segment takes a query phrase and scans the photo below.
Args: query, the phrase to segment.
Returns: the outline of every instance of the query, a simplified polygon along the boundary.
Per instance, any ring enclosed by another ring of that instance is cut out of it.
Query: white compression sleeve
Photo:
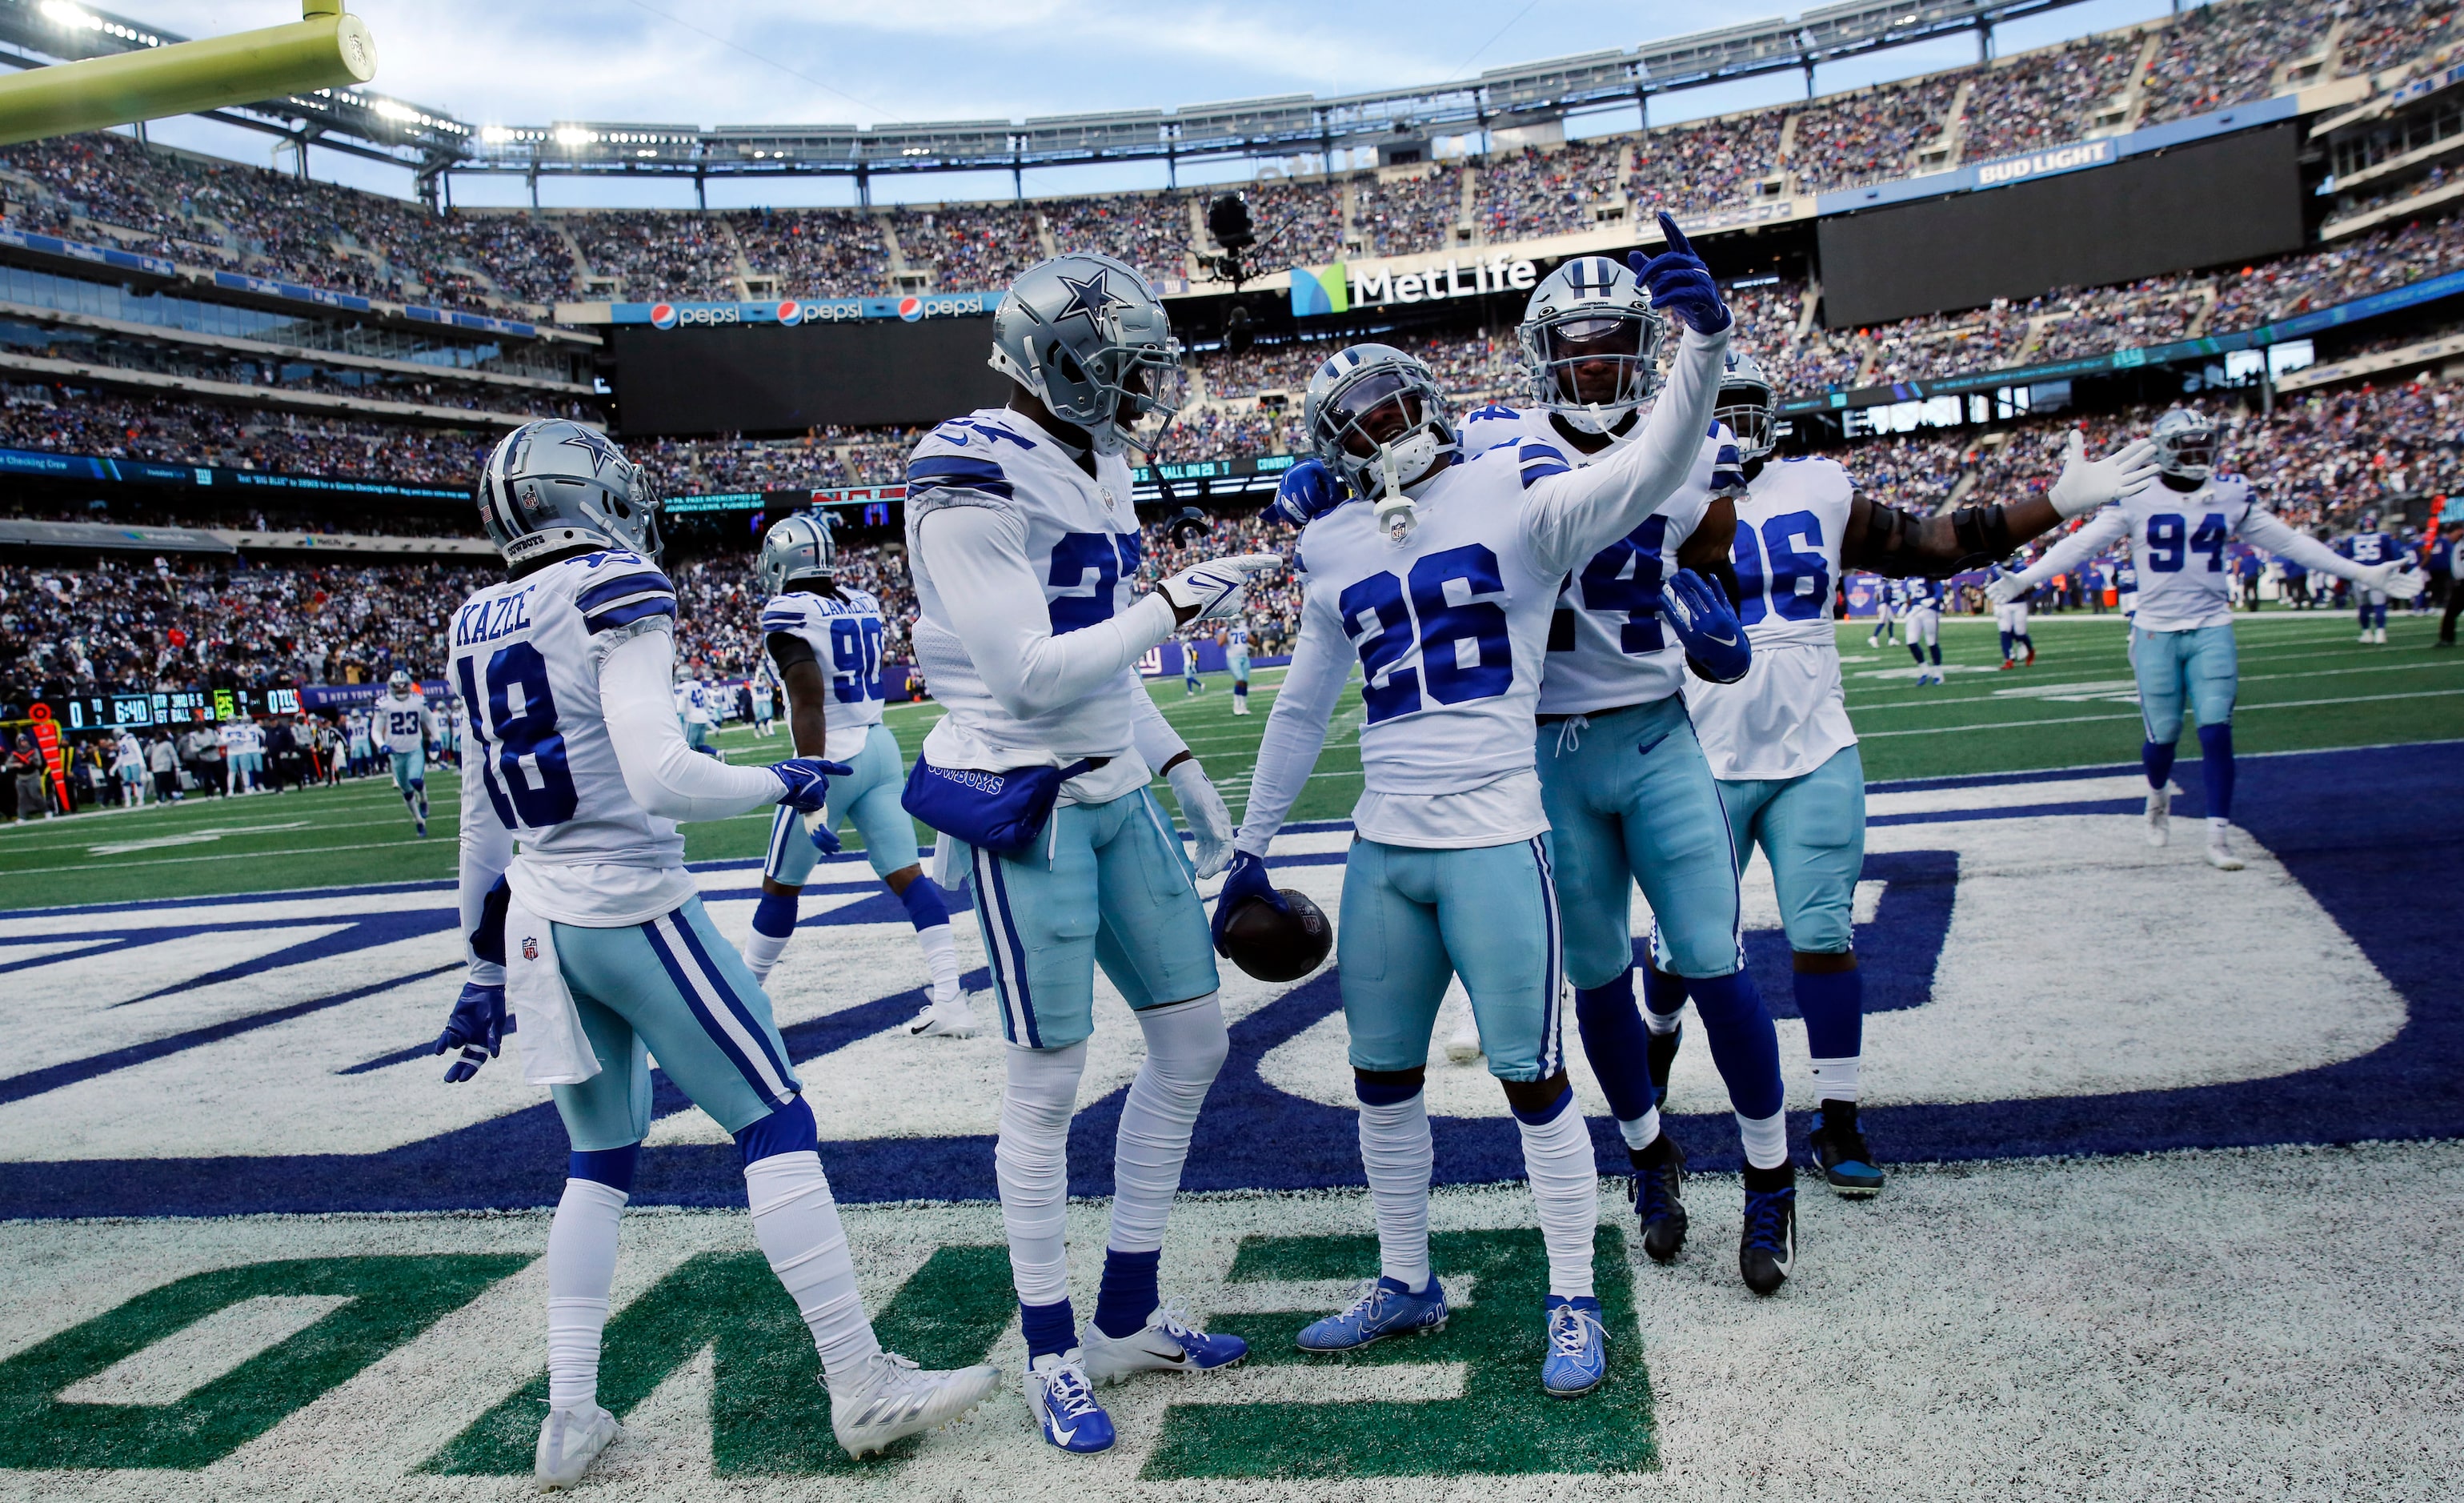
[[[1145,652],[1165,640],[1175,629],[1175,610],[1159,594],[1150,594],[1117,615],[1079,630],[1056,633],[1050,630],[1050,611],[1024,554],[1024,522],[1012,513],[982,506],[954,506],[932,512],[916,526],[917,546],[924,551],[937,599],[989,691],[1012,714],[1025,719],[1071,704],[1133,667]]]
[[[572,1410],[594,1405],[603,1331],[609,1313],[609,1295],[615,1270],[621,1216],[627,1193],[601,1182],[568,1179],[551,1225],[546,1259],[550,1407]]]
[[[795,1302],[815,1341],[827,1379],[841,1379],[880,1349],[860,1299],[848,1246],[825,1172],[814,1151],[777,1154],[747,1164],[743,1171],[756,1237],[772,1270]]]
[[[720,819],[780,803],[785,787],[766,767],[733,767],[691,750],[677,718],[670,683],[673,658],[672,638],[665,629],[644,630],[607,652],[599,671],[602,709],[628,792],[643,808],[655,816],[679,821]]]
[[[1686,479],[1701,453],[1716,404],[1729,330],[1706,337],[1689,329],[1682,336],[1671,374],[1641,433],[1597,463],[1538,479],[1527,491],[1523,523],[1536,558],[1553,574],[1574,567],[1638,526],[1671,497]]]
[[[1185,740],[1175,731],[1153,699],[1141,692],[1133,702],[1133,742],[1141,758],[1152,770],[1160,775],[1168,762],[1188,750]]]
[[[1359,1143],[1379,1243],[1381,1273],[1417,1292],[1425,1288],[1430,1275],[1428,1208],[1434,1155],[1424,1094],[1417,1092],[1404,1102],[1359,1104]]]
[[[1312,590],[1303,608],[1302,627],[1289,669],[1273,706],[1262,740],[1235,845],[1239,851],[1262,857],[1304,788],[1323,746],[1330,720],[1348,677],[1353,654],[1330,608],[1317,601]]]
[[[2244,540],[2314,572],[2324,572],[2355,583],[2365,577],[2365,568],[2255,505],[2247,512],[2237,531]]]
[[[1597,1171],[1584,1116],[1569,1095],[1548,1121],[1535,1123],[1516,1114],[1529,1181],[1533,1194],[1550,1266],[1550,1293],[1564,1298],[1595,1296],[1592,1255],[1597,1218]]]
[[[2128,529],[2128,519],[2118,505],[2107,505],[2074,531],[2055,543],[2041,558],[2016,577],[2019,583],[2030,590],[2077,566],[2123,537]]]
[[[1217,993],[1188,1003],[1140,1011],[1136,1015],[1147,1044],[1147,1055],[1128,1092],[1116,1135],[1115,1189],[1108,1249],[1125,1253],[1159,1250],[1170,1206],[1177,1188],[1199,1109],[1228,1051],[1228,1038]]]
[[[513,837],[497,815],[484,783],[485,752],[476,747],[465,749],[463,761],[460,830],[458,837],[458,908],[468,967],[467,979],[472,985],[504,985],[502,963],[483,961],[470,951],[470,938],[479,924],[486,895],[513,861]]]
[[[1087,1050],[1084,1042],[1048,1051],[1010,1045],[996,1149],[996,1168],[1017,1293],[1022,1305],[1049,1305],[1067,1298],[1068,1285],[1066,1252],[1067,1133]]]

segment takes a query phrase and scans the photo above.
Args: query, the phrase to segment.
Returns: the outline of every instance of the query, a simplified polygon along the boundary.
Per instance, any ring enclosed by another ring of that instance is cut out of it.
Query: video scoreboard
[[[51,717],[74,733],[93,730],[214,723],[245,716],[297,715],[302,709],[297,689],[279,688],[267,690],[226,689],[112,694],[71,697],[51,703]]]

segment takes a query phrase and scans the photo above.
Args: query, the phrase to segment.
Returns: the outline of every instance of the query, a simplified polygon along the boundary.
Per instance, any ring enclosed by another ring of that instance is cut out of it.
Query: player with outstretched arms
[[[2400,558],[2363,565],[2282,522],[2257,504],[2248,480],[2213,471],[2217,436],[2211,419],[2197,410],[2174,408],[2160,416],[2151,431],[2160,482],[2100,511],[2021,574],[1993,583],[1988,591],[1997,602],[2014,597],[2127,537],[2140,581],[2130,648],[2145,728],[2143,763],[2149,786],[2145,807],[2146,840],[2159,847],[2169,841],[2170,774],[2187,701],[2198,727],[2209,833],[2206,859],[2218,870],[2238,871],[2245,865],[2233,851],[2229,831],[2234,773],[2231,721],[2239,678],[2225,553],[2234,538],[2317,571],[2350,581],[2355,588],[2409,600],[2425,584]]]
[[[1718,785],[1740,872],[1759,846],[1771,869],[1793,961],[1794,1001],[1805,1023],[1817,1109],[1809,1144],[1827,1183],[1843,1196],[1871,1195],[1883,1180],[1859,1126],[1863,994],[1853,933],[1853,900],[1863,859],[1865,813],[1862,763],[1844,702],[1833,611],[1842,568],[1900,580],[1947,577],[2153,481],[2152,446],[2141,443],[2095,464],[2086,461],[2081,435],[2071,434],[2063,474],[2047,495],[2002,505],[1964,506],[1945,516],[1919,518],[1858,494],[1846,470],[1829,458],[1772,460],[1775,430],[1773,388],[1749,358],[1737,354],[1723,383],[1717,418],[1734,436],[1739,469],[1733,553],[1740,620],[1753,649],[1745,676],[1726,682],[1697,675],[1685,693],[1705,755]],[[1657,1082],[1663,1088],[1674,1047],[1655,1058]]]
[[[1606,1376],[1606,1338],[1592,1278],[1598,1175],[1562,1056],[1560,916],[1533,729],[1555,608],[1564,577],[1639,527],[1682,488],[1700,456],[1731,317],[1681,232],[1662,215],[1669,253],[1637,267],[1655,303],[1686,322],[1668,387],[1637,436],[1583,467],[1537,438],[1465,457],[1441,394],[1422,363],[1384,344],[1353,345],[1311,377],[1304,411],[1314,456],[1287,475],[1276,509],[1307,522],[1298,549],[1306,585],[1299,641],[1265,732],[1246,816],[1215,917],[1219,944],[1237,909],[1254,900],[1284,908],[1264,864],[1272,839],[1310,774],[1350,672],[1362,671],[1364,791],[1354,810],[1336,942],[1361,1146],[1379,1240],[1380,1271],[1352,1305],[1301,1332],[1304,1349],[1338,1353],[1445,1322],[1445,1294],[1430,1265],[1427,1212],[1433,1151],[1422,1086],[1435,1017],[1452,974],[1463,976],[1489,1065],[1516,1116],[1549,1261],[1542,1384],[1560,1397],[1589,1392]]]
[[[571,1486],[620,1430],[596,1397],[599,1350],[614,1274],[620,1222],[652,1106],[649,1059],[738,1142],[757,1242],[806,1322],[821,1356],[836,1439],[857,1457],[963,1413],[998,1386],[998,1368],[931,1373],[880,1349],[863,1308],[847,1243],[816,1148],[816,1125],[762,991],[708,917],[684,862],[677,821],[721,819],[774,805],[820,810],[834,763],[801,757],[768,767],[727,767],[688,748],[670,697],[677,599],[657,563],[656,502],[644,473],[599,432],[561,419],[517,428],[491,454],[478,489],[482,521],[508,563],[508,580],[480,590],[454,614],[450,680],[474,709],[463,780],[460,899],[470,975],[435,1051],[461,1050],[446,1079],[470,1079],[517,1019],[525,1080],[550,1087],[573,1150],[546,1254],[550,1405],[534,1458],[541,1487]]]
[[[853,770],[834,785],[826,820],[810,822],[783,805],[775,819],[744,958],[764,984],[796,926],[799,896],[818,855],[840,850],[839,825],[850,819],[862,834],[870,867],[906,907],[931,977],[927,1005],[909,1028],[916,1036],[972,1037],[979,1026],[960,987],[960,969],[943,894],[919,864],[913,821],[900,803],[905,769],[895,738],[883,721],[881,606],[872,593],[838,582],[832,532],[824,517],[804,512],[780,520],[765,534],[755,566],[766,599],[759,618],[768,656],[786,688],[790,732],[798,755],[825,757]]]
[[[370,709],[374,741],[387,753],[397,788],[411,813],[418,836],[426,837],[429,806],[425,785],[428,747],[434,735],[434,718],[421,689],[407,670],[397,669],[389,675],[385,691]]]
[[[2334,551],[2357,564],[2370,567],[2392,562],[2409,570],[2415,563],[2414,551],[2391,533],[2382,530],[2377,513],[2365,513],[2356,531],[2338,542]],[[2385,645],[2388,592],[2382,588],[2365,588],[2356,586],[2355,596],[2359,610],[2362,644]]]
[[[1148,449],[1177,409],[1178,353],[1163,306],[1134,269],[1107,256],[1072,253],[1031,266],[1009,287],[995,314],[991,364],[1013,383],[1009,403],[941,423],[909,459],[906,537],[920,613],[912,632],[916,661],[947,713],[932,729],[908,785],[907,807],[948,836],[946,860],[967,866],[1008,1052],[995,1162],[1029,1360],[1024,1395],[1043,1439],[1068,1452],[1106,1450],[1114,1433],[1090,1386],[1144,1372],[1215,1369],[1245,1357],[1245,1343],[1199,1330],[1157,1292],[1159,1249],[1199,1109],[1229,1047],[1197,881],[1229,860],[1230,821],[1219,795],[1147,695],[1134,665],[1179,628],[1236,615],[1249,573],[1282,564],[1270,553],[1201,564],[1133,593],[1142,548],[1127,449]],[[1137,1015],[1147,1052],[1121,1111],[1102,1287],[1089,1329],[1077,1332],[1065,1252],[1068,1131],[1092,1025],[1093,968],[1100,963]],[[1198,843],[1195,866],[1147,785],[1157,771],[1170,782]]]
[[[1551,622],[1538,708],[1537,761],[1580,1037],[1627,1144],[1647,1253],[1662,1262],[1676,1257],[1685,1231],[1680,1146],[1661,1132],[1650,1056],[1670,1050],[1688,985],[1731,1097],[1749,1164],[1740,1271],[1757,1293],[1775,1291],[1793,1264],[1793,1181],[1774,1025],[1742,959],[1737,873],[1720,800],[1681,696],[1689,656],[1709,675],[1743,674],[1750,651],[1728,608],[1737,586],[1728,567],[1734,445],[1714,421],[1683,484],[1664,505],[1570,574]],[[1643,405],[1654,393],[1666,325],[1625,263],[1577,256],[1535,288],[1518,334],[1531,383],[1529,407],[1482,409],[1464,426],[1474,453],[1507,442],[1555,453],[1576,466],[1599,463],[1644,431]],[[1649,1026],[1636,1005],[1630,895],[1639,882],[1654,914],[1645,984]]]

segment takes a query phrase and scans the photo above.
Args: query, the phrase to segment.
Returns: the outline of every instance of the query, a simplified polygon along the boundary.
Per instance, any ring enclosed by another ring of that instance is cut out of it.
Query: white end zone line
[[[2141,714],[2134,713],[2072,716],[1858,733],[1859,740],[1897,737],[2024,728],[2069,723],[2142,719]],[[2300,700],[2236,703],[2234,714],[2305,707],[2318,707],[2464,696],[2464,688],[2456,689]]]

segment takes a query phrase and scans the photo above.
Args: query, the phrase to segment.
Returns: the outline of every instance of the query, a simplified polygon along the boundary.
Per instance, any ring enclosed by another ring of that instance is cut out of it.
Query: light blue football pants
[[[1742,869],[1759,845],[1771,866],[1785,930],[1793,951],[1813,954],[1841,954],[1853,948],[1853,899],[1864,858],[1865,791],[1859,748],[1851,743],[1812,771],[1792,779],[1722,781],[1718,785]]]
[[[649,923],[611,928],[553,925],[557,958],[602,1071],[585,1082],[552,1087],[553,1097],[577,1153],[619,1148],[640,1141],[649,1128],[652,1094],[649,1055],[683,1093],[732,1135],[765,1116],[801,1090],[765,994],[732,945],[718,935],[696,897]]]
[[[827,814],[833,833],[852,821],[864,842],[866,855],[877,875],[884,877],[919,862],[914,825],[901,804],[905,773],[895,738],[886,725],[875,724],[850,763],[851,775],[829,780]],[[800,813],[782,804],[774,819],[763,875],[786,886],[803,887],[819,856]]]
[[[1451,977],[1462,975],[1491,1073],[1504,1081],[1544,1081],[1563,1069],[1561,939],[1556,893],[1551,876],[1549,835],[1519,842],[1473,849],[1433,850],[1387,845],[1355,837],[1348,852],[1337,936],[1339,981],[1353,1069],[1388,1072],[1424,1067],[1438,1011]]]
[[[426,755],[425,748],[407,752],[392,751],[390,755],[393,777],[398,788],[406,793],[412,791],[415,784],[423,783],[426,769]]]
[[[1629,883],[1639,883],[1655,917],[1652,953],[1658,969],[1683,977],[1732,975],[1742,967],[1737,861],[1722,799],[1681,697],[1671,697],[1597,716],[1540,725],[1537,757],[1546,813],[1551,822],[1558,897],[1565,914],[1565,967],[1575,986],[1587,989],[1607,984],[1633,965]]]
[[[974,905],[1001,1009],[1004,1039],[1039,1050],[1066,1048],[1090,1036],[1093,969],[1099,963],[1134,1010],[1190,1001],[1217,991],[1219,983],[1207,917],[1197,893],[1194,869],[1169,819],[1148,790],[1141,788],[1102,804],[1057,806],[1039,843],[1016,858],[959,845],[958,852],[970,862]]]
[[[2237,694],[2237,648],[2232,625],[2222,624],[2184,630],[2157,631],[2133,625],[2130,654],[2139,693],[2146,741],[2164,745],[2175,743],[2181,733],[2186,696],[2199,726],[2230,723]]]

